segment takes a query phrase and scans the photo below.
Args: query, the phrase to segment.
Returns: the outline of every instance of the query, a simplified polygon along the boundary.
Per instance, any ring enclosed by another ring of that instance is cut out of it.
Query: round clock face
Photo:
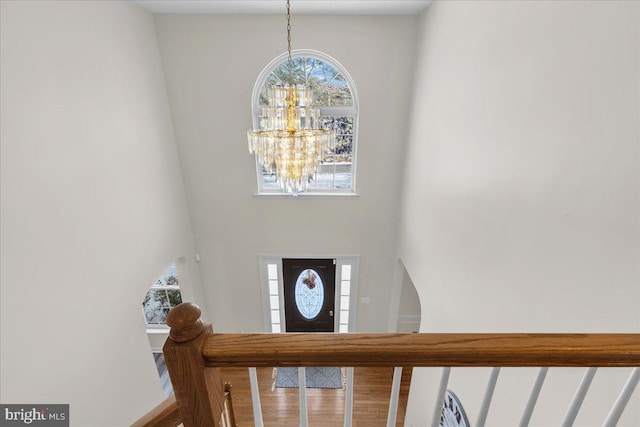
[[[470,427],[470,424],[463,408],[459,400],[455,394],[449,390],[447,390],[445,396],[439,425],[442,427]]]

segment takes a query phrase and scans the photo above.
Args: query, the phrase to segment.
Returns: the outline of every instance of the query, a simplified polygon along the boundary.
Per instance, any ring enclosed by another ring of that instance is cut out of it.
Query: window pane
[[[274,280],[269,280],[269,289],[270,295],[277,295],[278,293],[278,281]]]
[[[343,324],[348,324],[349,322],[349,311],[347,310],[341,310],[340,313],[340,323]]]
[[[276,295],[271,295],[270,298],[270,308],[273,310],[278,310],[279,308],[279,297]]]
[[[352,163],[352,159],[353,135],[337,135],[335,145],[333,151],[332,149],[333,158],[336,164],[349,165]]]
[[[275,173],[272,173],[268,172],[264,167],[262,171],[263,183],[263,189],[269,189],[276,190],[280,188],[279,185],[276,180],[276,176]]]
[[[175,307],[177,305],[182,303],[181,294],[179,290],[166,290],[169,302],[171,307]]]
[[[333,164],[322,164],[318,166],[318,170],[312,179],[311,185],[316,189],[320,189],[327,190],[335,188],[335,183],[334,179],[335,175],[335,168]]]
[[[274,323],[279,323],[280,321],[280,315],[279,310],[271,310],[271,322]]]
[[[148,293],[144,303],[145,308],[154,308],[163,306],[165,307],[169,307],[169,301],[165,289],[155,289],[151,288]]]
[[[268,279],[271,280],[277,280],[277,264],[269,264],[267,265],[268,271]]]
[[[349,308],[349,303],[350,297],[348,296],[341,296],[340,306],[341,310],[348,310]]]
[[[272,332],[275,333],[280,333],[281,331],[281,325],[279,324],[272,324]]]
[[[176,265],[172,263],[159,279],[155,282],[153,286],[179,286],[177,275]]]
[[[306,269],[300,273],[296,280],[295,291],[295,305],[301,315],[306,319],[310,320],[316,318],[322,310],[324,299],[324,286],[320,275],[314,269]]]
[[[339,163],[351,163],[353,151],[353,117],[347,116],[339,116],[335,117],[322,117],[322,123],[321,127],[324,129],[330,129],[334,131],[336,135],[336,140],[335,145],[328,150],[325,157],[325,161]]]
[[[351,265],[347,264],[346,264],[342,266],[341,278],[343,281],[347,281],[351,279]]]
[[[350,294],[350,281],[342,281],[341,284],[341,295],[349,296]]]
[[[347,333],[348,331],[348,325],[340,324],[339,328],[339,332],[342,333]]]
[[[344,164],[342,165],[336,165],[335,182],[335,189],[346,190],[352,188],[352,164]]]
[[[166,285],[169,286],[179,286],[178,280],[177,276],[173,275],[170,275],[165,277]]]
[[[142,307],[147,307],[149,305],[154,294],[153,294],[149,291],[148,291],[142,304],[144,306]]]
[[[145,309],[145,317],[147,324],[162,324],[166,323],[166,318],[170,308],[157,308],[153,309]]]
[[[309,85],[312,89],[314,98],[317,105],[333,106],[348,106],[353,105],[353,99],[349,88],[345,78],[337,69],[321,60],[314,58],[298,57],[292,59],[290,69],[288,60],[284,62],[273,71],[267,78],[265,86],[280,85],[289,83]],[[268,100],[264,91],[260,95],[260,105],[268,105]]]
[[[315,184],[318,189],[335,189],[348,190],[352,188],[353,158],[352,159],[353,147],[353,117],[345,116],[340,116],[336,117],[322,117],[322,127],[325,129],[331,129],[335,131],[336,135],[336,139],[335,146],[327,151],[323,162],[319,167],[315,177],[316,182]]]
[[[321,128],[326,129],[334,130],[336,136],[352,136],[354,128],[353,126],[354,118],[353,116],[322,116],[321,119]]]

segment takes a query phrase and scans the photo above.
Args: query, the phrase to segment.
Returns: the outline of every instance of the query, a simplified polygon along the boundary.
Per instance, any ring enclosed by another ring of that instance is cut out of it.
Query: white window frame
[[[353,116],[352,168],[351,189],[338,189],[322,190],[312,189],[296,194],[300,196],[358,196],[356,189],[356,173],[358,138],[358,125],[359,117],[358,110],[359,102],[355,83],[347,71],[340,63],[330,56],[322,52],[308,49],[297,49],[291,51],[291,58],[306,57],[313,58],[327,63],[339,71],[346,81],[352,95],[353,106],[329,106],[320,108],[320,117]],[[284,52],[275,58],[262,70],[257,79],[252,92],[252,112],[253,128],[257,128],[257,121],[262,107],[260,103],[260,95],[268,77],[273,71],[288,59],[288,53]],[[256,158],[256,175],[258,192],[254,195],[259,196],[265,195],[272,196],[291,196],[278,189],[263,189],[262,167]]]
[[[338,256],[326,255],[300,256],[301,255],[259,255],[258,259],[259,263],[259,271],[262,297],[264,332],[272,332],[271,294],[269,288],[268,264],[275,264],[277,267],[278,293],[279,300],[280,332],[286,332],[286,326],[284,306],[284,288],[282,264],[282,258],[313,259],[336,259],[335,284],[334,329],[336,333],[340,333],[340,312],[345,309],[340,306],[341,302],[341,295],[342,271],[344,265],[351,265],[350,286],[349,311],[348,330],[345,332],[355,332],[357,329],[356,321],[357,317],[357,291],[359,264],[359,256],[349,255]]]
[[[152,290],[179,290],[181,298],[184,303],[183,293],[180,284],[181,280],[179,270],[181,260],[177,260],[177,261],[171,264],[165,271],[166,272],[172,266],[174,266],[176,273],[176,277],[178,280],[178,285],[156,285],[157,281],[164,276],[162,276],[153,283],[153,285],[148,288],[147,293]],[[166,323],[147,323],[144,306],[141,307],[144,322],[147,333],[161,333],[168,332],[170,328]],[[145,296],[146,299],[146,293]]]

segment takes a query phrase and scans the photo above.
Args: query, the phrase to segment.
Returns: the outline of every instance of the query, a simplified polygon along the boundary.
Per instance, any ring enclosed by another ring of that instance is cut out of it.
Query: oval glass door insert
[[[296,306],[301,315],[307,320],[311,320],[315,318],[320,314],[324,301],[324,286],[319,274],[314,269],[306,269],[297,277],[295,288],[295,300]]]

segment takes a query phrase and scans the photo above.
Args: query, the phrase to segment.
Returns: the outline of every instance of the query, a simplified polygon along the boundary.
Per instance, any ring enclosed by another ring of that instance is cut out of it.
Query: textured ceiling
[[[414,15],[419,14],[425,10],[432,0],[291,0],[291,12],[297,14],[333,14],[356,15]],[[275,14],[286,13],[286,0],[137,0],[133,0],[134,3],[154,13],[201,13],[224,14]]]

